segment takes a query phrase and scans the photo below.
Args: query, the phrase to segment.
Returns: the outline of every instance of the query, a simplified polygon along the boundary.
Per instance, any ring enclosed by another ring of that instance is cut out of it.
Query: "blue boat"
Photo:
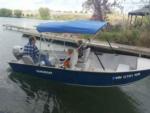
[[[63,68],[61,59],[63,59],[66,57],[64,51],[55,51],[57,50],[50,51],[46,51],[49,55],[50,53],[50,58],[54,64],[53,66],[47,66],[40,63],[36,64],[34,64],[32,60],[28,57],[24,56],[20,59],[12,60],[9,64],[13,71],[21,73],[25,73],[31,75],[47,79],[66,84],[84,86],[97,87],[114,86],[128,84],[137,81],[146,77],[150,75],[150,59],[136,56],[127,55],[112,53],[106,53],[102,52],[98,54],[93,51],[90,51],[90,48],[87,48],[84,55],[82,59],[78,59],[78,56],[76,50],[74,50],[74,54],[72,58],[72,67],[70,68]],[[86,20],[76,20],[74,21],[52,22],[47,23],[43,23],[37,26],[37,31],[41,33],[45,32],[60,33],[67,33],[88,34],[96,34],[108,24],[105,22]],[[13,49],[15,50],[19,49],[22,50],[18,46]],[[52,54],[55,53],[55,55]]]

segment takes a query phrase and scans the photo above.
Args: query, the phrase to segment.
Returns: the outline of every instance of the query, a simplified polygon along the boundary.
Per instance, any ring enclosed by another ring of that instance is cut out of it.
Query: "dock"
[[[148,48],[133,46],[126,45],[114,43],[111,43],[111,47],[112,46],[114,52],[119,53],[124,53],[138,56],[149,57],[150,59],[150,49]],[[76,35],[72,35],[72,34],[69,35],[65,33],[64,34],[48,33],[42,33],[42,40],[44,40],[49,41],[54,40],[53,42],[65,44],[63,43],[66,43],[66,45],[75,46],[76,46],[77,42],[79,39]],[[6,24],[2,26],[7,30],[17,31],[22,33],[23,35],[21,36],[25,37],[36,36],[38,38],[40,38],[41,34],[40,33],[35,30],[37,29],[26,28],[18,26]],[[110,51],[112,50],[107,42],[105,42],[97,40],[91,40],[89,44],[88,45],[92,48],[97,51],[103,51],[104,49],[104,53],[106,51]],[[83,39],[81,39],[85,41],[87,40]]]
[[[4,24],[2,25],[3,27],[4,28],[7,30],[18,31],[22,32],[20,31],[29,30],[31,29],[19,26],[8,24]]]

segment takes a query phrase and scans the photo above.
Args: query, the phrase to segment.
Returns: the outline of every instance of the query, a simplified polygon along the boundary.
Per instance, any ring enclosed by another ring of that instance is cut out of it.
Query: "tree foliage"
[[[20,10],[14,10],[14,16],[18,18],[20,18],[22,15],[22,11]]]
[[[50,14],[50,10],[47,8],[39,8],[39,13],[41,18],[44,19],[49,19]]]
[[[4,8],[0,9],[0,16],[3,17],[11,17],[12,15],[12,10]]]
[[[92,9],[94,13],[93,12],[93,16],[92,19],[97,20],[104,20],[106,18],[106,14],[111,12],[111,7],[116,5],[119,4],[118,0],[88,0],[83,3],[83,7],[88,10],[91,9]]]

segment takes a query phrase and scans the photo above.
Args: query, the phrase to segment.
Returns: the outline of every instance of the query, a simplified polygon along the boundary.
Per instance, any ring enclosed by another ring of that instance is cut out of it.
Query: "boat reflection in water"
[[[124,93],[123,93],[119,87],[96,88],[83,87],[71,86],[65,85],[51,81],[31,76],[21,74],[17,73],[13,73],[9,75],[9,78],[25,92],[26,96],[26,104],[30,106],[28,111],[39,113],[124,113],[139,113],[129,97]]]

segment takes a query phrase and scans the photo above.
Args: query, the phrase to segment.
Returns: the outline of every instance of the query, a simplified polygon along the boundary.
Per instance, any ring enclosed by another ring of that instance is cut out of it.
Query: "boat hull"
[[[10,62],[9,64],[13,70],[13,71],[17,72],[24,73],[35,76],[40,77],[46,79],[48,79],[63,83],[68,84],[86,86],[96,87],[105,86],[109,86],[122,85],[131,83],[135,81],[137,81],[150,75],[150,69],[144,70],[135,71],[125,72],[92,72],[78,71],[68,70],[56,68],[47,67],[30,65],[16,63]]]

